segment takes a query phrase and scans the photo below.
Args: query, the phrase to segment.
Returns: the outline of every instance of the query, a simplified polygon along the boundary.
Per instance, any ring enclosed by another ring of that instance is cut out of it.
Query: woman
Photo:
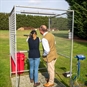
[[[38,82],[38,69],[40,62],[40,57],[39,44],[39,38],[37,36],[37,32],[34,30],[33,29],[30,33],[30,35],[28,39],[28,44],[29,50],[28,54],[30,67],[30,81],[31,83],[34,82],[34,87],[36,87],[41,84]]]

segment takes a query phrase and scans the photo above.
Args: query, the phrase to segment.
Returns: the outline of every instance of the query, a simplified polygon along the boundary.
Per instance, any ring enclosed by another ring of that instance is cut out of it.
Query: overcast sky
[[[12,10],[13,6],[18,5],[28,6],[33,7],[37,7],[50,8],[62,9],[67,10],[69,9],[69,7],[68,3],[64,0],[0,0],[0,12],[7,12],[8,13]]]

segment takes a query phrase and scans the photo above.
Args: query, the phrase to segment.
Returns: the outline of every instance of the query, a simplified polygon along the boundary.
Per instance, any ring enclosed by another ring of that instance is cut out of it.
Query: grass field
[[[54,36],[55,34],[56,41],[56,45],[58,53],[62,53],[64,56],[61,56],[59,55],[58,59],[55,66],[56,68],[56,73],[57,73],[56,77],[57,77],[59,81],[63,82],[67,87],[70,87],[70,79],[63,76],[62,74],[65,72],[70,70],[70,58],[66,58],[65,56],[71,56],[70,55],[70,53],[71,41],[67,39],[67,32],[53,32]],[[10,71],[10,64],[9,49],[9,31],[4,31],[0,30],[0,87],[11,87]],[[74,41],[73,58],[72,65],[73,75],[77,73],[77,59],[74,57],[78,54],[82,54],[86,56],[87,57],[87,42],[79,41]],[[17,47],[18,51],[23,50],[28,50],[28,46],[26,41],[26,37],[22,36],[25,34],[29,34],[29,31],[25,30],[27,31],[17,31]],[[87,64],[87,58],[85,60],[81,60],[80,62],[81,64],[80,77],[77,79],[79,83],[84,84],[84,87],[87,87],[87,66],[86,68]],[[44,65],[44,63],[41,58],[40,68],[41,67],[45,66]],[[25,62],[25,69],[29,69],[26,67],[28,66],[26,62],[26,59]],[[42,38],[40,34],[38,32],[38,36],[41,38]],[[42,46],[40,44],[40,50],[42,50]],[[26,56],[27,58],[27,54],[26,52]]]

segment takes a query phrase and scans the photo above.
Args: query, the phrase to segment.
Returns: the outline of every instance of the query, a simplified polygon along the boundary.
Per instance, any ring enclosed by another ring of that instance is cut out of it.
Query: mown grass
[[[56,76],[58,80],[62,82],[68,87],[70,87],[70,79],[63,76],[62,74],[65,72],[70,70],[70,58],[66,58],[65,56],[69,56],[68,57],[70,56],[70,52],[71,40],[67,39],[68,34],[66,34],[68,33],[64,31],[64,32],[59,31],[57,33],[57,31],[52,33],[55,35],[56,41],[56,46],[58,53],[62,53],[63,55],[62,57],[60,54],[58,58],[55,66],[56,68],[56,74],[57,72]],[[1,31],[0,29],[0,87],[11,87],[10,71],[10,63],[9,48],[9,31]],[[86,56],[87,57],[87,47],[87,42],[84,42],[74,41],[73,58],[72,64],[73,66],[72,71],[73,69],[73,74],[77,73],[77,59],[74,57],[78,54],[82,54]],[[24,31],[17,31],[17,47],[18,51],[23,50],[28,50],[28,46],[26,40],[27,37],[22,36],[25,34],[29,34],[30,31],[26,31],[28,30]],[[86,60],[82,60],[80,61],[81,63],[80,78],[78,78],[82,81],[79,81],[83,84],[85,84],[85,87],[87,86],[87,66],[86,68],[87,64],[87,58],[85,59]],[[40,68],[45,67],[44,65],[44,61],[42,59],[41,57],[41,59]],[[26,57],[25,64],[25,69],[28,69],[29,68],[27,60],[27,59]],[[38,31],[38,35],[41,39],[42,37],[39,33]],[[42,46],[40,43],[40,50],[42,50]],[[27,53],[25,53],[25,54],[27,58]],[[43,70],[40,71],[43,72]]]
[[[10,62],[9,57],[9,44],[8,31],[0,31],[0,87],[11,87],[10,73],[10,63],[9,60]]]

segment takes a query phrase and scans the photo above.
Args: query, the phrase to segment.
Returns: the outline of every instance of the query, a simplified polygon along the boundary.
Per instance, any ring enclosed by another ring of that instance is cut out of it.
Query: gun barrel
[[[26,36],[30,36],[28,35],[23,35]]]

